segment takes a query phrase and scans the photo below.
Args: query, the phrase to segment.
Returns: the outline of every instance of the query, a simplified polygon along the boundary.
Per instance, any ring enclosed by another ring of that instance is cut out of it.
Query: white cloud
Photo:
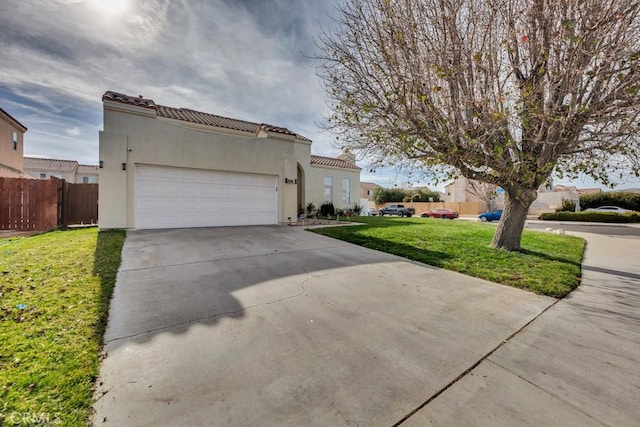
[[[80,136],[81,135],[81,131],[79,127],[74,127],[66,130],[67,135],[74,137]]]

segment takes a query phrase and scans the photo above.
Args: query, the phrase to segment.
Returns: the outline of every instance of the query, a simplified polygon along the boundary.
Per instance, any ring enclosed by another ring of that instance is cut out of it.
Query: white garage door
[[[241,225],[277,224],[277,207],[276,176],[218,171],[141,165],[136,165],[135,191],[136,229],[176,228]]]

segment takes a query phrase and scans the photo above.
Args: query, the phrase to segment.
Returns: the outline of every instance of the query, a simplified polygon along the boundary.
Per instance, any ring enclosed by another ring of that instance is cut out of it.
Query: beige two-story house
[[[336,208],[345,208],[353,205],[358,194],[360,169],[349,156],[339,159],[311,155],[311,140],[284,127],[246,121],[188,109],[163,106],[148,98],[136,97],[109,91],[103,97],[104,126],[99,136],[100,179],[99,208],[100,228],[142,229],[273,224],[287,223],[311,202],[318,206],[330,200]]]
[[[19,178],[26,178],[23,169],[24,134],[28,129],[3,109],[0,107],[0,177]]]

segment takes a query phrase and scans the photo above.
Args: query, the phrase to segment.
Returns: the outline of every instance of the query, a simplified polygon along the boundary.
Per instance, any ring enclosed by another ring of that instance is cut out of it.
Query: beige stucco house
[[[312,201],[317,207],[326,200],[333,202],[336,208],[352,206],[357,199],[360,169],[349,156],[339,159],[311,155],[311,140],[286,128],[234,119],[183,108],[175,108],[156,104],[153,100],[107,91],[103,96],[104,126],[99,138],[100,180],[99,205],[100,228],[140,229],[272,224],[287,223],[291,217],[294,222],[299,210]]]
[[[15,178],[22,178],[26,177],[23,170],[23,144],[24,134],[27,130],[26,127],[0,107],[0,177]]]
[[[361,199],[366,199],[370,202],[374,202],[374,194],[377,189],[382,187],[376,183],[368,182],[361,182],[359,191]]]
[[[31,177],[38,179],[49,179],[52,177],[63,179],[70,183],[98,183],[99,170],[97,165],[83,165],[74,160],[65,160],[29,157],[24,157],[24,172]]]

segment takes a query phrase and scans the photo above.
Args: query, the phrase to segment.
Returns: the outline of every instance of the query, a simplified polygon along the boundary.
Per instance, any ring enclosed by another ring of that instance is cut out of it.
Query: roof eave
[[[136,114],[144,116],[153,117],[157,117],[157,111],[154,109],[146,107],[123,103],[122,102],[104,99],[103,104],[105,110],[119,111]]]
[[[316,167],[323,168],[340,170],[345,171],[350,171],[359,172],[363,169],[357,166],[353,167],[344,167],[325,165],[315,163],[311,163],[310,166],[312,167]]]
[[[26,132],[28,130],[27,127],[22,124],[16,119],[7,112],[1,108],[0,109],[0,113],[4,118],[22,131],[22,133]]]

